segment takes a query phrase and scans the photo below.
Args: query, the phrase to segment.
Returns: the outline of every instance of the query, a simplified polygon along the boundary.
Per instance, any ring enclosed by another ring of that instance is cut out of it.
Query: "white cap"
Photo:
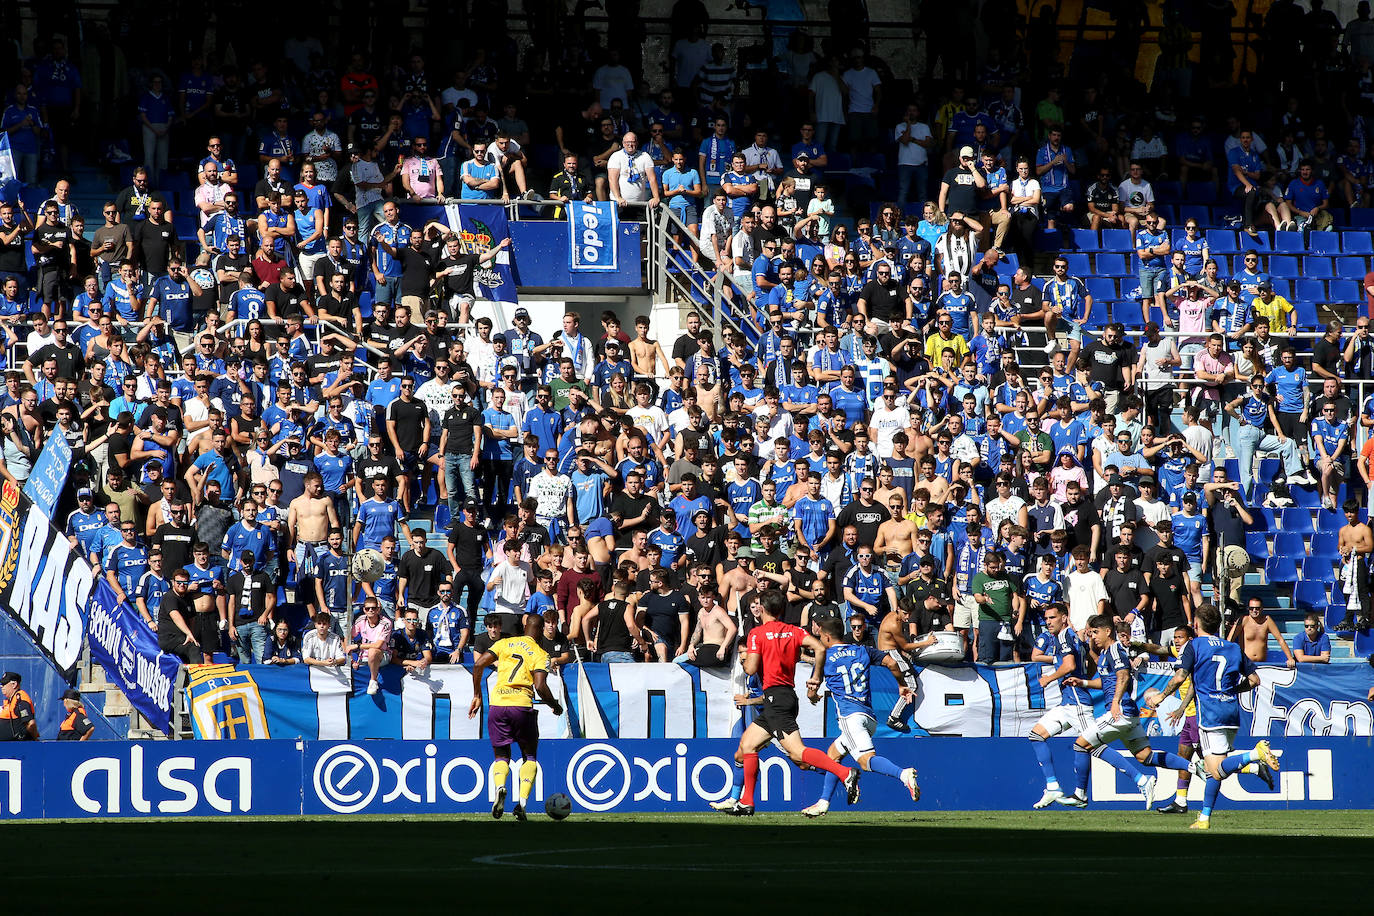
[[[973,158],[974,154],[974,149],[970,146],[965,146],[960,149],[959,154],[959,159]]]

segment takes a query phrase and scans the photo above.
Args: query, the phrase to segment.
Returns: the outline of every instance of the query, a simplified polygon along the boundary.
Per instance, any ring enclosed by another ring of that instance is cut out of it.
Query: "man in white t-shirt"
[[[636,135],[632,131],[623,136],[621,149],[612,154],[608,162],[608,182],[612,197],[618,205],[623,207],[627,201],[648,201],[651,208],[657,206],[660,196],[658,181],[653,161],[649,154],[639,149]]]
[[[529,594],[532,577],[529,564],[521,560],[521,544],[516,538],[509,538],[504,545],[505,559],[494,566],[487,581],[486,590],[493,592],[493,601],[496,613],[514,616],[518,619],[522,617]]]
[[[876,71],[867,65],[864,52],[856,47],[851,53],[851,66],[843,75],[842,79],[848,90],[847,121],[851,146],[858,150],[868,149],[877,143],[876,113],[880,104],[881,90],[881,79]]]
[[[899,123],[894,130],[894,137],[897,143],[898,189],[898,203],[925,199],[928,189],[929,150],[934,142],[928,125],[919,120],[919,108],[913,103],[907,106],[903,122]]]
[[[1075,568],[1066,575],[1066,597],[1068,601],[1070,621],[1075,630],[1083,630],[1091,616],[1101,613],[1110,613],[1110,600],[1102,576],[1090,566],[1091,549],[1086,545],[1078,545],[1072,552]]]
[[[624,105],[628,105],[634,94],[634,80],[630,70],[621,63],[619,50],[609,50],[607,63],[597,68],[593,75],[591,85],[599,94],[599,100],[603,108],[609,110],[612,106],[612,100],[619,98]]]

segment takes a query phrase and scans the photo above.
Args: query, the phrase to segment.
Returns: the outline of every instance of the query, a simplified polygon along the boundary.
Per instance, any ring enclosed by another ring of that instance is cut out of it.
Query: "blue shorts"
[[[1140,298],[1145,299],[1151,299],[1164,290],[1161,282],[1165,274],[1164,268],[1155,267],[1146,267],[1142,266],[1139,270]]]
[[[1202,563],[1199,561],[1189,561],[1188,571],[1188,575],[1194,582],[1200,582],[1202,574]]]

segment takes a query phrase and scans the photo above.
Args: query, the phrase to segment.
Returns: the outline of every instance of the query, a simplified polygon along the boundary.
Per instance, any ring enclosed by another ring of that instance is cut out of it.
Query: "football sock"
[[[825,753],[817,749],[807,747],[802,756],[803,762],[817,769],[832,773],[842,779],[847,778],[850,769],[833,760]],[[755,765],[757,768],[757,757]]]
[[[1221,786],[1221,781],[1217,779],[1208,779],[1205,788],[1204,799],[1201,814],[1201,819],[1209,819],[1213,809],[1218,799]]]
[[[1052,752],[1047,742],[1042,739],[1032,738],[1031,742],[1035,754],[1046,780],[1046,789],[1059,790],[1059,785],[1053,763]]]
[[[1082,747],[1075,743],[1074,748],[1075,752],[1074,765],[1076,790],[1080,794],[1086,795],[1086,790],[1090,772],[1091,750]]]
[[[758,754],[744,754],[743,763],[743,781],[742,792],[739,800],[742,804],[753,807],[754,801],[754,789],[759,766]]]
[[[1176,754],[1164,751],[1153,751],[1150,758],[1148,765],[1186,772],[1189,767],[1188,762]]]
[[[901,779],[902,769],[887,758],[876,754],[869,759],[869,768],[873,772],[899,780]]]
[[[1177,788],[1175,795],[1175,802],[1182,807],[1186,807],[1187,803],[1188,787],[1185,785]]]
[[[510,770],[510,759],[498,758],[494,764],[492,772],[491,782],[493,789],[508,785]]]
[[[1238,771],[1242,773],[1253,774],[1258,774],[1260,770],[1260,764],[1257,762],[1252,762],[1245,765]]]
[[[1129,776],[1138,787],[1149,777],[1136,759],[1128,754],[1117,752],[1119,753],[1103,753],[1100,758],[1119,771]]]
[[[1239,771],[1248,764],[1252,763],[1257,759],[1252,751],[1247,751],[1230,755],[1223,760],[1220,766],[1220,770],[1223,777],[1233,774]]]
[[[538,770],[538,765],[536,761],[527,759],[522,762],[519,772],[519,798],[521,806],[526,803],[530,795]]]
[[[735,801],[739,800],[742,792],[744,780],[744,770],[742,764],[736,764],[733,769],[732,780],[732,784],[730,796]]]
[[[828,803],[833,801],[833,797],[840,784],[839,780],[833,773],[827,772],[823,774],[823,783],[819,800],[824,801]]]

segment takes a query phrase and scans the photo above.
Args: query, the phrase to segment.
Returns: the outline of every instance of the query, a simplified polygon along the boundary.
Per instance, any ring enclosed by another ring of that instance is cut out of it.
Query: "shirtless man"
[[[635,318],[636,337],[629,342],[629,352],[636,383],[642,382],[647,383],[654,387],[657,395],[658,365],[662,365],[665,376],[673,364],[669,361],[658,342],[648,337],[650,322],[648,316],[640,315]]]
[[[738,627],[731,615],[721,606],[717,592],[708,588],[702,588],[699,592],[700,607],[696,627],[689,641],[689,647],[685,655],[674,661],[688,662],[701,668],[720,667],[729,665]]]
[[[698,365],[693,383],[697,391],[698,404],[712,424],[716,423],[722,400],[722,388],[719,382],[715,385],[709,384],[710,376],[710,367],[705,365]]]
[[[905,512],[906,498],[905,490],[893,486],[893,471],[888,465],[884,464],[879,467],[877,475],[877,489],[873,497],[875,501],[890,507],[893,502],[902,501],[902,511]]]
[[[809,473],[806,469],[806,463],[798,461],[796,465],[797,480],[787,489],[781,500],[782,505],[790,509],[795,506],[798,501],[809,494],[810,487],[809,480]]]
[[[736,618],[739,618],[739,601],[742,596],[758,589],[758,583],[753,571],[753,552],[748,548],[742,548],[739,553],[739,565],[725,575],[720,583],[726,611]]]
[[[296,553],[297,579],[302,582],[314,572],[317,556],[326,546],[328,532],[340,525],[333,501],[325,492],[321,474],[311,471],[303,478],[305,492],[290,503],[287,516],[288,548],[294,545]]]
[[[931,504],[945,504],[948,500],[950,482],[935,473],[936,463],[934,457],[928,456],[920,461],[918,478],[913,486],[926,488]]]
[[[889,568],[896,566],[899,570],[903,558],[914,551],[915,538],[917,530],[916,524],[903,515],[903,503],[898,495],[888,496],[887,503],[892,517],[880,525],[875,539],[874,550],[876,555],[885,556]]]
[[[933,631],[920,641],[910,642],[910,607],[904,602],[898,602],[894,611],[883,617],[876,638],[876,645],[879,650],[887,652],[896,664],[901,680],[914,697],[920,687],[911,665],[912,654],[935,644],[937,640]],[[904,732],[910,730],[903,720],[904,712],[912,699],[900,696],[887,718],[887,727]],[[880,528],[879,538],[883,537]]]
[[[1359,502],[1350,498],[1342,505],[1347,523],[1340,528],[1338,535],[1338,549],[1343,564],[1339,575],[1348,599],[1346,615],[1333,629],[1339,631],[1354,630],[1356,623],[1355,616],[1358,608],[1360,627],[1367,628],[1371,617],[1369,595],[1369,557],[1374,548],[1374,533],[1369,525],[1358,518]]]
[[[648,568],[649,562],[645,552],[647,547],[648,531],[639,528],[632,535],[631,546],[621,553],[619,560],[619,565],[630,563],[634,565],[636,572]]]
[[[1252,596],[1247,602],[1247,615],[1236,620],[1227,636],[1228,640],[1241,645],[1246,656],[1253,662],[1262,663],[1266,660],[1268,652],[1268,639],[1270,635],[1274,637],[1286,657],[1286,664],[1289,669],[1295,668],[1297,663],[1282,633],[1271,616],[1266,614],[1261,599]]]

